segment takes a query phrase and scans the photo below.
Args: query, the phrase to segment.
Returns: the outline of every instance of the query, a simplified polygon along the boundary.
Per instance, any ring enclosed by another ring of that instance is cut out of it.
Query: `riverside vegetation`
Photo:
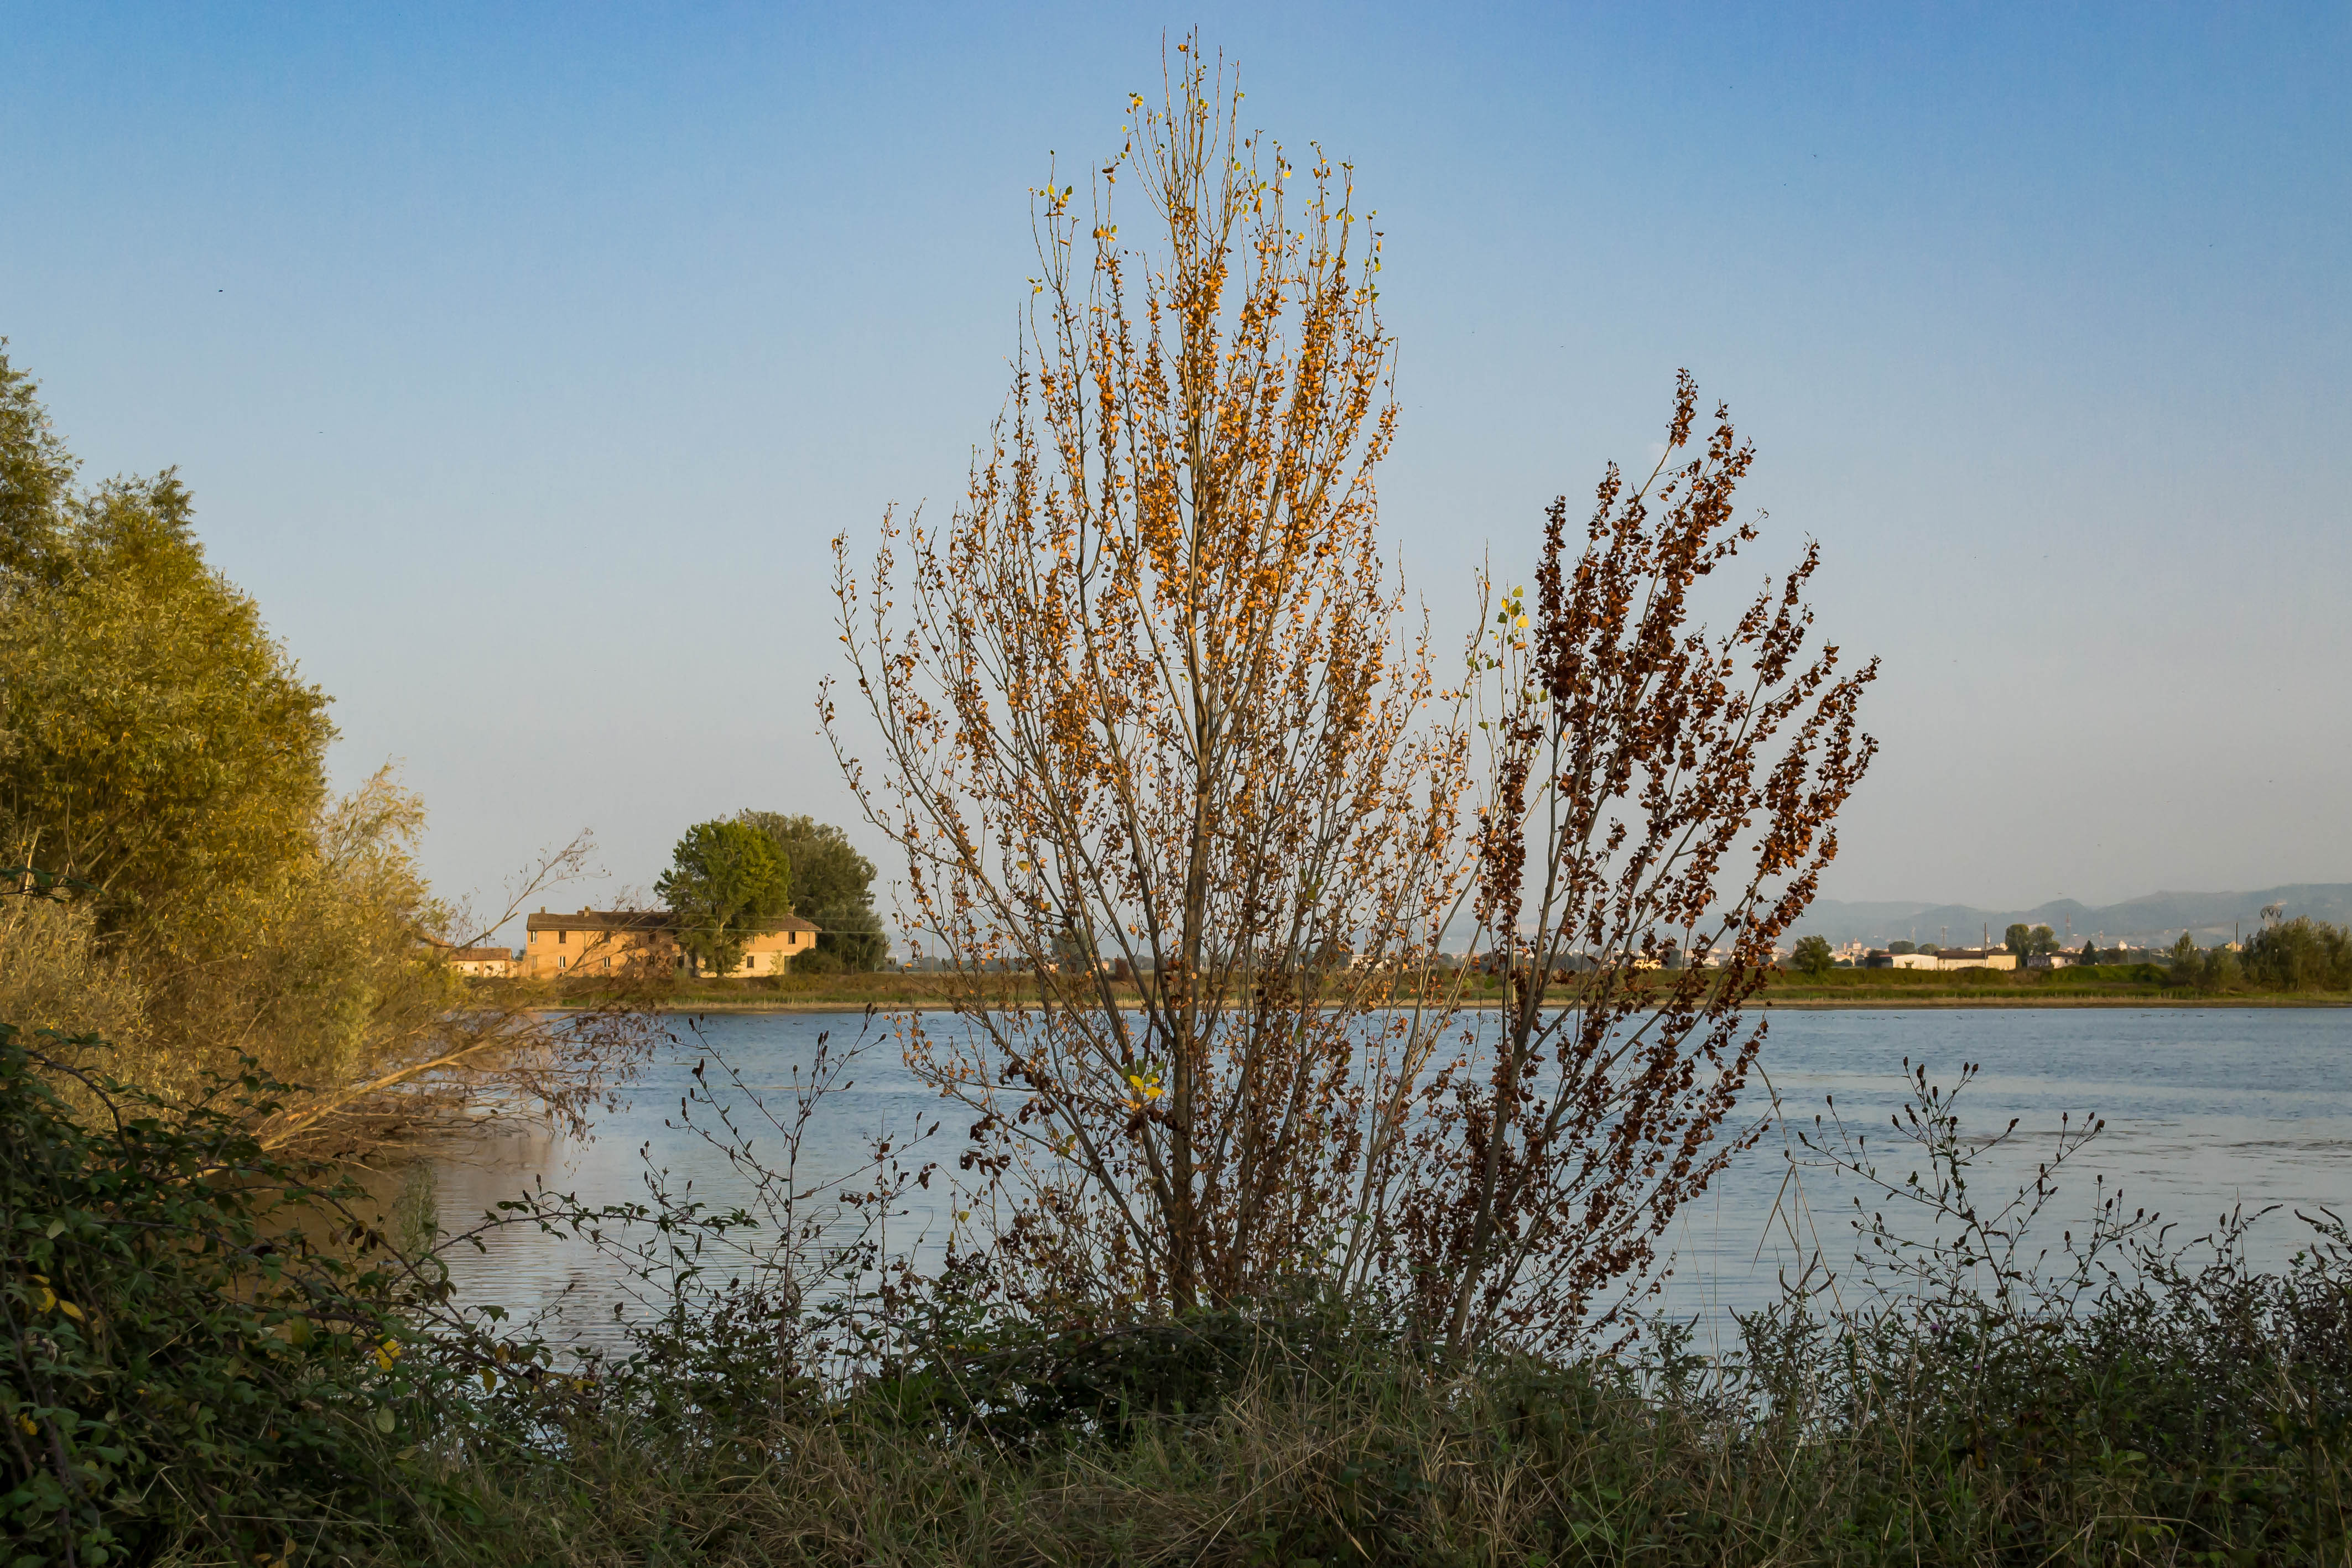
[[[1683,377],[1654,471],[1604,476],[1581,535],[1555,504],[1527,588],[1493,577],[1458,677],[1395,626],[1404,597],[1380,558],[1372,476],[1395,429],[1373,234],[1341,163],[1293,164],[1236,125],[1238,93],[1188,40],[1079,209],[1073,183],[1040,187],[1031,329],[1003,421],[945,527],[892,520],[865,577],[838,551],[842,634],[885,757],[869,774],[828,686],[820,711],[876,828],[905,858],[911,925],[944,960],[941,1011],[878,1016],[774,1090],[705,1052],[676,1116],[727,1155],[743,1196],[722,1207],[650,1170],[641,1202],[593,1207],[540,1190],[447,1228],[416,1205],[379,1216],[326,1156],[488,1093],[582,1115],[652,1030],[630,995],[551,1023],[528,988],[455,988],[414,938],[457,930],[406,869],[395,815],[339,836],[316,765],[324,712],[236,595],[202,569],[170,479],[77,496],[21,381],[12,381],[10,628],[7,744],[22,852],[0,1031],[1,1514],[12,1563],[1454,1563],[2343,1562],[2352,1375],[2352,1247],[2328,1214],[2284,1273],[2246,1266],[2243,1216],[2185,1241],[2102,1188],[2052,1246],[2064,1178],[2098,1129],[2070,1124],[2022,1189],[1987,1195],[1980,1137],[1926,1068],[1891,1130],[1792,1126],[1792,1174],[1831,1167],[1877,1197],[1714,1357],[1654,1312],[1668,1222],[1759,1134],[1728,1119],[1765,1041],[1773,948],[1802,915],[1874,747],[1856,719],[1871,675],[1812,633],[1811,549],[1706,629],[1697,614],[1757,530],[1732,506],[1754,455]],[[603,1354],[450,1296],[441,1258],[508,1225],[549,1230],[625,1270],[642,1308]],[[951,1154],[923,1126],[882,1129],[857,1169],[809,1169],[805,1140],[882,1048],[974,1117]],[[241,661],[214,686],[175,684],[167,591],[208,607]],[[888,1244],[911,1191],[952,1186],[954,1230],[925,1265]],[[1432,956],[1457,920],[1515,956],[1494,994]],[[113,836],[56,840],[42,799],[109,803]],[[356,908],[403,940],[335,945],[311,924]],[[1157,251],[1122,249],[1113,194],[1136,189]],[[151,706],[82,727],[75,706],[121,690]],[[129,650],[154,656],[114,685],[72,677]],[[1651,969],[1668,944],[1721,966]]]
[[[1948,972],[1834,967],[1814,975],[1786,967],[1775,971],[1756,999],[1766,1006],[1885,1008],[1967,1006],[1999,1008],[2195,1005],[2338,1007],[2352,1002],[2352,973],[2322,966],[2273,970],[2235,955],[2199,952],[2193,967],[2159,961],[2077,966],[2057,970],[1959,970]],[[974,993],[972,978],[899,968],[872,973],[826,967],[806,974],[796,972],[741,981],[681,976],[658,992],[664,1006],[681,1010],[856,1010],[870,1006],[950,1010]],[[1511,981],[1503,975],[1473,974],[1461,981],[1460,1005],[1472,1009],[1500,1008],[1511,994]],[[530,993],[546,1006],[595,1005],[616,994],[591,981],[538,987]],[[1108,991],[1128,1007],[1140,1005],[1146,991],[1129,979],[1112,978]],[[2338,928],[2306,921],[2314,947],[2346,940]],[[1006,971],[993,977],[1004,1001],[1024,984],[1019,975]],[[1654,975],[1643,983],[1662,988],[1673,982]],[[1375,996],[1395,994],[1376,983]]]

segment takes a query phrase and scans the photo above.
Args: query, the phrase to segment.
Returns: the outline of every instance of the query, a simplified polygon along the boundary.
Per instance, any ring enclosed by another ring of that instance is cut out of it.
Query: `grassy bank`
[[[975,1393],[996,1394],[1018,1409],[1019,1387],[934,1394],[937,1364],[877,1382],[830,1416],[780,1408],[709,1430],[614,1412],[574,1424],[563,1461],[508,1457],[439,1469],[433,1478],[478,1500],[487,1529],[437,1531],[424,1552],[385,1559],[465,1562],[483,1549],[520,1561],[612,1563],[1294,1565],[1843,1564],[2343,1562],[2351,1481],[2338,1366],[2294,1370],[2209,1322],[2189,1343],[2159,1347],[2118,1315],[2083,1333],[2000,1333],[1991,1344],[1931,1346],[1908,1337],[1768,1344],[1744,1364],[1507,1362],[1445,1374],[1375,1340],[1208,1325],[1160,1331],[1163,1344],[1189,1334],[1185,1401],[1139,1377],[1071,1404],[1057,1426],[992,1430],[970,1417]],[[1100,1342],[1062,1343],[1033,1364],[1041,1379],[1095,1359]]]
[[[1760,998],[1763,1005],[1793,1008],[1881,1008],[2153,1006],[2247,1006],[2339,1007],[2352,1005],[2352,993],[2238,988],[2216,990],[2178,982],[2164,965],[2138,964],[2045,971],[1840,969],[1817,978],[1785,970],[1775,976]],[[821,1011],[884,1009],[944,1009],[953,1005],[959,985],[952,976],[885,972],[697,982],[661,992],[659,1004],[673,1010],[732,1011]],[[601,990],[545,986],[537,990],[547,1006],[592,1005],[609,999]],[[1480,979],[1466,993],[1473,1007],[1499,1007],[1504,991],[1498,980]],[[1017,981],[1008,976],[998,993],[1009,998],[1024,994]],[[1118,994],[1140,1000],[1132,985],[1118,985]]]
[[[2277,989],[2247,985],[2215,989],[2180,981],[2167,966],[2146,963],[2024,971],[1962,970],[1948,972],[1887,969],[1840,969],[1818,977],[1786,971],[1776,976],[1761,998],[1769,1005],[1787,1007],[1870,1007],[2267,1006],[2342,1007],[2352,1003],[2352,994],[2334,991]]]

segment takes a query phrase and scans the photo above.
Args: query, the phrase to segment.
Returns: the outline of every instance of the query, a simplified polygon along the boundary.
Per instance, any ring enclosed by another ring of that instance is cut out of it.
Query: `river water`
[[[2209,1229],[2224,1210],[2280,1206],[2252,1234],[2255,1259],[2275,1265],[2308,1233],[2289,1210],[2324,1206],[2352,1217],[2352,1011],[2289,1009],[1773,1010],[1762,1069],[1740,1114],[1766,1133],[1671,1229],[1675,1263],[1662,1304],[1719,1330],[1726,1311],[1761,1303],[1804,1249],[1842,1266],[1853,1256],[1853,1181],[1816,1168],[1803,1173],[1800,1202],[1786,1155],[1831,1096],[1850,1127],[1882,1130],[1910,1091],[1903,1062],[1926,1063],[1931,1082],[1948,1089],[1966,1061],[1981,1067],[1958,1104],[1969,1130],[1990,1134],[2018,1119],[2011,1142],[1987,1155],[1973,1184],[1979,1199],[2012,1189],[2066,1124],[2103,1117],[2105,1130],[2075,1158],[2042,1233],[2080,1225],[2095,1197],[2094,1176],[2124,1191],[2126,1210],[2159,1210],[2183,1238]],[[865,1039],[867,1048],[806,1124],[801,1177],[869,1170],[871,1140],[942,1123],[927,1156],[952,1172],[967,1124],[908,1076],[885,1023],[853,1014],[711,1015],[677,1030],[678,1045],[649,1063],[625,1110],[605,1117],[584,1141],[529,1133],[489,1134],[440,1152],[410,1180],[429,1182],[441,1228],[461,1232],[498,1203],[538,1183],[593,1205],[643,1200],[651,1172],[674,1191],[728,1205],[747,1190],[740,1169],[682,1124],[681,1103],[701,1061],[705,1082],[722,1085],[719,1063],[730,1065],[745,1087],[718,1090],[772,1162],[783,1141],[753,1100],[788,1124],[794,1070],[807,1073],[822,1036],[835,1054]],[[551,1336],[610,1343],[618,1337],[613,1311],[636,1312],[621,1270],[589,1247],[510,1225],[446,1253],[457,1301],[543,1315]],[[935,1254],[955,1201],[943,1176],[893,1210],[887,1246]],[[1923,1163],[1889,1133],[1872,1140],[1895,1180]]]

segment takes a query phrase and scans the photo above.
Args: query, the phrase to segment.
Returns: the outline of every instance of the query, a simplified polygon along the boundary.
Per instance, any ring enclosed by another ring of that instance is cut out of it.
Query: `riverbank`
[[[2134,1008],[2338,1008],[2352,1006],[2352,993],[2203,988],[2173,983],[2165,967],[2142,964],[2049,971],[1838,970],[1817,977],[1783,971],[1773,977],[1754,1004],[1769,1009]],[[668,1011],[725,1013],[948,1010],[957,1004],[960,983],[949,975],[879,972],[702,982],[631,998]],[[608,1005],[615,998],[595,989],[542,986],[543,1007],[583,1008]],[[1498,1009],[1504,998],[1499,981],[1476,981],[1463,1005],[1475,1009]],[[1017,977],[991,977],[992,1005],[1010,1005],[1024,994]],[[1140,1004],[1140,995],[1131,984],[1119,983],[1112,990],[1121,1000]]]
[[[1279,1565],[1836,1568],[2339,1563],[2352,1536],[2352,1252],[2340,1226],[2297,1218],[2283,1262],[2251,1259],[2238,1229],[2153,1253],[2086,1238],[2121,1268],[2088,1296],[1966,1241],[1937,1244],[1890,1275],[1857,1260],[1834,1295],[1780,1286],[1715,1350],[1666,1310],[1630,1345],[1442,1357],[1384,1304],[1307,1291],[1225,1310],[1025,1314],[950,1289],[794,1313],[765,1282],[698,1261],[734,1228],[722,1189],[698,1187],[656,1249],[606,1237],[650,1311],[598,1362],[534,1341],[531,1317],[472,1312],[439,1270],[472,1249],[443,1232],[436,1259],[399,1255],[417,1236],[254,1147],[208,1105],[131,1138],[68,1120],[0,1030],[0,1166],[29,1269],[0,1288],[35,1356],[2,1413],[22,1435],[0,1519],[32,1561],[346,1563],[364,1568],[469,1568],[487,1563],[940,1568],[1276,1568]],[[519,1202],[511,1228],[583,1246],[581,1199],[542,1186]],[[2199,1043],[2194,1063],[2231,1083],[2265,1072],[2300,1103],[2309,1071],[2272,1048],[2227,1062]],[[191,1186],[182,1173],[227,1155],[240,1180]],[[358,1252],[301,1244],[324,1214]],[[1822,1020],[1817,1027],[1881,1041],[1878,1023]],[[2120,1047],[2148,1056],[2143,1024]]]
[[[2342,1562],[2352,1476],[2335,1362],[2290,1362],[2285,1335],[2305,1325],[2273,1307],[2236,1343],[2187,1315],[2203,1301],[2182,1292],[2147,1300],[2147,1323],[2108,1311],[2081,1328],[2041,1318],[2039,1344],[2007,1328],[1990,1372],[1968,1364],[1906,1319],[1805,1344],[1759,1342],[1745,1371],[1635,1356],[1561,1363],[1500,1356],[1463,1372],[1431,1364],[1355,1326],[1207,1322],[1142,1325],[1112,1333],[917,1348],[904,1371],[865,1381],[826,1414],[751,1396],[703,1431],[670,1390],[679,1368],[646,1368],[643,1392],[572,1418],[561,1457],[508,1448],[424,1470],[473,1506],[466,1521],[437,1520],[381,1563],[777,1563],[992,1568],[1054,1563],[1199,1568],[1350,1563],[1438,1568],[1527,1563],[1743,1568]]]

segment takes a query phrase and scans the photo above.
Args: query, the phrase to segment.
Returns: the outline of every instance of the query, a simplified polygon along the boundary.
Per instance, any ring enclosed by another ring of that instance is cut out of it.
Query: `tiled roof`
[[[675,928],[675,919],[668,911],[583,911],[568,914],[536,913],[527,916],[526,931],[582,931],[633,933],[650,935],[667,934]],[[820,929],[812,923],[789,914],[761,923],[757,929],[764,933],[814,933]]]

